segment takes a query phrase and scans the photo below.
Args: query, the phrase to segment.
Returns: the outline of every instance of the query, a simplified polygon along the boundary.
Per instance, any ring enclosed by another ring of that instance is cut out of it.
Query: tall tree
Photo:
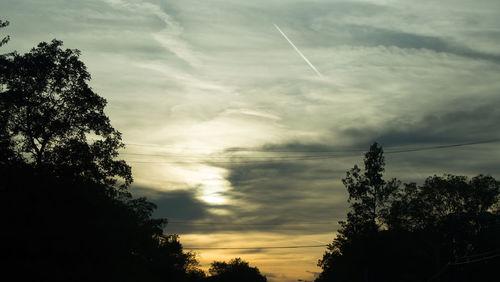
[[[337,272],[336,268],[348,267],[343,264],[349,260],[347,256],[353,256],[353,260],[358,260],[358,267],[362,267],[370,264],[370,250],[375,250],[377,242],[373,241],[381,227],[385,227],[386,218],[390,201],[400,184],[399,180],[393,179],[387,182],[383,178],[383,174],[385,165],[382,147],[374,142],[364,157],[364,172],[356,165],[346,173],[346,177],[342,181],[346,187],[349,194],[348,202],[350,206],[346,221],[340,221],[341,228],[338,231],[338,236],[334,239],[333,243],[328,246],[328,250],[318,264],[323,270],[322,277],[327,280]],[[345,280],[353,279],[352,275],[356,275],[361,272],[353,270],[353,273],[346,275]]]
[[[185,251],[175,235],[163,235],[163,227],[167,220],[151,218],[155,205],[143,198],[133,199],[127,189],[132,180],[130,167],[122,160],[117,160],[118,150],[123,147],[120,133],[114,129],[104,111],[106,100],[92,91],[88,84],[90,76],[80,59],[78,50],[62,49],[62,41],[54,40],[49,43],[43,42],[26,54],[11,53],[0,56],[0,169],[2,177],[0,184],[0,220],[3,225],[0,234],[0,248],[6,260],[2,269],[5,277],[21,280],[62,280],[81,281],[98,280],[121,281],[197,281],[203,277],[193,254]],[[6,26],[5,22],[0,21],[0,28]]]
[[[383,173],[385,169],[385,164],[382,147],[375,143],[370,146],[370,150],[364,156],[364,172],[356,165],[346,173],[346,178],[342,179],[343,184],[345,185],[349,194],[348,202],[351,206],[347,216],[347,222],[342,223],[342,232],[347,235],[370,231],[373,232],[378,230],[385,223],[390,201],[400,184],[399,180],[393,179],[386,181],[383,178]]]
[[[85,178],[112,187],[119,177],[122,181],[122,189],[132,182],[131,169],[124,161],[114,159],[118,156],[118,150],[124,146],[121,140],[121,134],[112,127],[109,119],[103,111],[107,101],[94,92],[89,86],[90,75],[83,62],[79,59],[80,51],[71,49],[62,49],[62,41],[54,40],[49,43],[43,42],[26,54],[11,53],[6,55],[5,59],[9,66],[5,71],[1,81],[3,109],[6,123],[3,134],[14,141],[14,150],[20,158],[38,168],[50,170],[54,173],[70,173],[75,177]]]

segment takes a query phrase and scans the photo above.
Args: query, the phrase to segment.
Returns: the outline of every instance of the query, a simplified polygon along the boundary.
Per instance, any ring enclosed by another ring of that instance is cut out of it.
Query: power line
[[[457,262],[450,264],[453,265],[460,265],[474,263],[487,260],[498,257],[500,257],[500,253],[493,255],[477,259],[465,261],[463,262]]]
[[[494,139],[478,141],[462,143],[443,145],[431,146],[418,148],[389,151],[384,152],[384,153],[391,154],[398,153],[411,152],[429,150],[445,149],[449,148],[476,145],[483,144],[500,142],[500,138],[496,139]]]
[[[340,150],[336,151],[324,151],[320,154],[314,155],[281,156],[240,156],[236,158],[244,159],[240,161],[225,161],[209,160],[217,157],[218,159],[225,158],[229,159],[236,157],[232,156],[210,156],[207,158],[193,156],[184,156],[183,158],[190,161],[127,161],[131,163],[154,163],[158,164],[165,163],[179,163],[184,164],[195,163],[198,161],[203,161],[207,163],[222,164],[235,164],[258,163],[264,163],[280,161],[295,161],[320,160],[333,158],[358,157],[358,154],[341,154],[344,153],[351,153],[358,150],[345,150],[343,151]],[[445,149],[483,144],[500,142],[500,139],[493,139],[489,140],[485,140],[472,142],[449,144],[445,145],[428,146],[402,149],[391,149],[391,147],[383,153],[388,154],[395,154],[431,150]],[[162,157],[167,157],[167,155],[156,154],[128,153],[124,152],[123,155],[138,155]],[[250,158],[257,159],[263,159],[261,160],[245,160]],[[309,153],[319,153],[319,151],[309,151]],[[274,153],[278,151],[266,151],[270,153]],[[328,152],[336,154],[323,154]],[[299,152],[297,151],[287,151],[290,152]]]
[[[500,249],[496,249],[498,250],[494,250],[481,253],[475,254],[470,255],[458,258],[456,259],[459,260],[468,259],[488,255],[500,253]]]
[[[300,245],[298,246],[276,246],[256,247],[184,247],[185,249],[194,250],[204,250],[208,249],[219,250],[251,250],[272,249],[290,249],[307,248],[326,247],[329,245]]]
[[[332,225],[337,224],[339,223],[333,222],[315,222],[293,223],[216,223],[218,222],[212,223],[199,222],[179,221],[169,221],[168,224],[172,223],[176,224],[187,225],[202,225],[223,226],[293,226],[314,225]]]
[[[339,150],[270,150],[266,149],[244,148],[232,148],[224,150],[227,152],[255,152],[278,153],[342,153],[365,152],[367,149],[355,148]],[[395,150],[394,153],[407,152],[422,150],[440,149],[445,148],[466,146],[473,145],[489,143],[493,143],[500,142],[500,138],[489,139],[476,141],[457,143],[441,145],[419,147],[413,148],[405,148],[401,146],[390,146],[384,148],[394,148]],[[173,147],[169,146],[154,144],[144,144],[130,143],[124,142],[124,144],[129,145],[147,147]],[[203,148],[204,151],[210,148]],[[402,149],[395,149],[400,147]]]
[[[394,148],[394,151],[384,151],[384,153],[399,153],[426,150],[440,149],[456,147],[475,145],[480,144],[493,143],[500,142],[500,138],[490,139],[484,140],[467,142],[450,144],[430,146],[419,147],[413,148],[405,148],[401,146],[396,146],[382,147],[386,149]],[[366,152],[366,149],[352,148],[354,149],[336,150],[275,150],[251,149],[236,149],[233,151],[240,152],[257,152],[288,153],[304,152],[309,153],[345,153],[362,152]],[[395,149],[400,148],[402,149]]]

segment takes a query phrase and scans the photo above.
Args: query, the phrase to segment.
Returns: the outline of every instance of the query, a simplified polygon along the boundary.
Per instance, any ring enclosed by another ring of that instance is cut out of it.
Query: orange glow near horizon
[[[187,252],[190,247],[208,247],[216,249],[205,249],[193,250],[197,257],[203,270],[208,272],[210,265],[213,261],[227,261],[239,257],[249,262],[252,267],[257,267],[263,275],[268,275],[268,281],[281,281],[314,280],[314,272],[320,272],[321,270],[316,264],[326,250],[326,247],[287,249],[257,249],[253,250],[249,249],[237,250],[239,249],[224,250],[215,248],[235,248],[242,247],[246,248],[257,247],[293,246],[310,245],[317,245],[321,242],[331,242],[332,238],[332,233],[308,235],[297,236],[293,235],[258,232],[245,233],[247,234],[238,233],[192,234],[180,235],[180,239]],[[276,277],[270,273],[274,274],[279,273],[279,277]]]

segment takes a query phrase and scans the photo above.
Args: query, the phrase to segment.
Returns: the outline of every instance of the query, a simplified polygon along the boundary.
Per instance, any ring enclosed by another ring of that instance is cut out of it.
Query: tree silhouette
[[[153,264],[150,266],[154,273],[166,273],[165,277],[167,277],[172,281],[200,281],[205,277],[205,273],[198,268],[199,264],[192,252],[184,252],[181,244],[178,239],[178,235],[163,235],[156,238],[157,246],[155,249],[154,256],[152,260]]]
[[[1,116],[0,131],[0,172],[0,220],[3,225],[0,234],[0,249],[5,260],[2,270],[4,277],[21,280],[62,280],[85,281],[99,280],[120,281],[201,281],[204,273],[197,268],[197,261],[192,253],[184,252],[177,236],[163,234],[164,219],[152,219],[152,214],[156,206],[144,198],[132,198],[127,189],[132,180],[130,167],[123,161],[117,160],[119,148],[123,147],[120,133],[111,126],[109,119],[104,113],[105,99],[93,92],[87,84],[90,76],[79,56],[79,50],[62,49],[62,41],[54,40],[50,43],[41,43],[29,52],[20,56],[16,52],[0,56],[0,112]],[[5,22],[0,22],[0,27],[6,26]]]
[[[407,183],[402,186],[396,178],[386,182],[382,177],[384,162],[382,149],[375,143],[365,155],[365,166],[364,173],[356,166],[347,172],[347,176],[343,181],[348,190],[350,207],[346,222],[342,222],[338,234],[318,264],[324,270],[316,281],[431,281],[437,279],[441,281],[483,281],[495,273],[496,268],[500,266],[500,235],[498,227],[500,223],[500,183],[490,176],[479,175],[471,179],[464,176],[445,175],[428,177],[421,187],[415,183]]]
[[[328,247],[329,251],[325,253],[323,259],[317,264],[324,269],[321,277],[332,277],[343,273],[346,281],[361,275],[368,279],[374,260],[378,259],[372,255],[381,242],[377,238],[377,233],[385,221],[390,200],[401,183],[395,179],[385,181],[382,174],[385,166],[383,149],[375,142],[364,156],[364,172],[356,165],[346,173],[346,177],[342,180],[348,191],[349,195],[348,201],[350,206],[346,221],[340,221],[341,227],[338,231],[339,235]],[[346,262],[353,263],[347,258],[351,257],[356,264],[356,269],[344,265]],[[343,265],[343,271],[337,273],[336,269],[342,268],[335,265]],[[346,270],[351,268],[351,274]]]
[[[494,265],[500,266],[500,261],[477,261],[471,267],[463,258],[473,257],[481,259],[477,254],[485,253],[500,249],[499,229],[500,221],[498,205],[500,194],[500,183],[490,176],[479,175],[470,179],[464,176],[447,175],[441,176],[432,176],[427,178],[421,187],[413,183],[405,185],[400,198],[394,201],[390,214],[389,225],[392,230],[411,232],[427,239],[427,245],[432,247],[435,253],[433,258],[437,269],[456,263],[462,263],[460,278],[454,277],[447,277],[458,281],[483,280],[476,274],[471,278],[471,272],[480,271],[482,277],[486,277],[494,271]],[[443,279],[452,274],[445,272]],[[490,267],[484,267],[485,263]]]
[[[208,281],[221,282],[230,282],[234,281],[251,282],[263,282],[267,281],[266,277],[260,274],[260,272],[257,267],[250,267],[248,262],[244,261],[240,258],[236,258],[229,261],[228,263],[224,261],[214,261],[211,265],[209,272],[211,276],[208,277]]]
[[[361,173],[360,168],[356,165],[346,173],[346,177],[342,180],[348,191],[349,195],[350,211],[347,217],[347,222],[342,224],[344,232],[353,233],[362,232],[377,231],[385,220],[389,203],[389,199],[400,185],[399,181],[393,179],[387,182],[383,179],[382,175],[385,165],[383,153],[383,149],[376,143],[371,145],[369,152],[365,153],[364,164],[364,173]]]
[[[123,188],[132,182],[131,169],[124,161],[114,160],[118,155],[117,150],[122,147],[121,134],[112,127],[108,117],[103,113],[107,101],[92,91],[88,84],[90,77],[83,62],[79,60],[80,51],[62,48],[62,41],[54,40],[49,43],[43,42],[26,54],[20,55],[15,52],[4,56],[8,64],[2,82],[2,99],[6,101],[6,120],[5,133],[14,143],[14,152],[26,162],[55,174],[72,172],[74,177],[87,178],[106,185],[110,188],[116,183],[116,177],[122,178]]]

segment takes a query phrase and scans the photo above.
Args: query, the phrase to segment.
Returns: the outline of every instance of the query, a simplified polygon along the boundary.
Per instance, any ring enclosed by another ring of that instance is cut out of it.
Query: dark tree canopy
[[[106,100],[92,91],[88,84],[90,76],[80,59],[78,50],[62,49],[62,41],[54,40],[49,43],[43,42],[26,54],[11,53],[0,55],[0,220],[3,226],[0,235],[0,249],[3,258],[2,275],[11,279],[38,281],[43,280],[86,281],[200,281],[204,276],[193,253],[184,251],[176,235],[162,234],[166,219],[152,219],[152,213],[156,206],[144,198],[132,198],[127,189],[132,180],[130,167],[123,160],[117,160],[118,150],[123,147],[120,133],[114,129],[104,111]],[[0,20],[0,29],[8,24]],[[8,38],[1,40],[1,44],[7,43]]]
[[[5,56],[6,66],[0,81],[2,91],[1,96],[5,121],[4,133],[12,142],[11,147],[17,158],[40,168],[49,170],[57,174],[62,172],[71,173],[76,177],[82,177],[110,186],[115,184],[118,176],[126,187],[132,180],[130,167],[123,161],[115,160],[118,155],[117,150],[123,147],[121,140],[121,134],[112,127],[109,119],[104,112],[106,100],[94,92],[88,85],[90,76],[84,64],[79,58],[80,54],[78,50],[62,49],[62,41],[54,40],[49,43],[43,42],[26,54],[11,53]]]
[[[388,221],[390,229],[416,230],[420,230],[428,228],[436,228],[455,217],[469,218],[471,223],[477,219],[495,210],[495,204],[498,204],[500,192],[500,187],[498,182],[492,176],[479,175],[470,179],[468,177],[451,175],[448,174],[441,177],[436,175],[427,178],[422,186],[418,186],[414,183],[406,184],[400,192],[400,196],[392,203]]]
[[[207,277],[209,281],[220,282],[230,282],[234,281],[249,282],[263,282],[267,281],[266,277],[260,274],[260,272],[257,267],[251,267],[248,262],[244,261],[240,258],[235,258],[228,262],[222,261],[214,261],[211,265],[209,272],[211,276]]]
[[[184,251],[176,235],[163,235],[164,220],[150,218],[155,206],[143,198],[129,199],[110,197],[101,184],[76,180],[71,177],[56,177],[41,173],[35,168],[28,166],[12,168],[2,168],[2,172],[6,172],[0,187],[0,219],[4,225],[0,237],[0,248],[2,255],[7,261],[2,266],[4,276],[23,280],[120,281],[198,281],[203,277],[203,273],[197,269],[197,262],[193,254]]]
[[[350,210],[347,215],[347,222],[341,222],[342,229],[338,231],[340,234],[338,243],[344,240],[373,232],[377,232],[384,224],[388,209],[389,198],[393,197],[395,192],[400,185],[399,181],[395,179],[388,181],[384,180],[382,175],[385,165],[383,153],[383,149],[375,142],[364,156],[364,172],[356,165],[346,173],[346,178],[342,179],[343,184],[345,185],[349,194],[348,202],[350,205]]]
[[[364,173],[356,166],[347,172],[347,176],[343,181],[349,193],[350,208],[346,222],[342,222],[338,234],[318,264],[324,270],[316,281],[361,281],[365,282],[388,281],[483,281],[492,276],[500,265],[500,233],[498,227],[500,223],[500,184],[493,177],[481,175],[472,178],[450,175],[428,177],[423,184],[409,183],[402,185],[395,179],[388,181],[383,180],[384,161],[382,148],[375,143],[365,155],[365,164]]]

